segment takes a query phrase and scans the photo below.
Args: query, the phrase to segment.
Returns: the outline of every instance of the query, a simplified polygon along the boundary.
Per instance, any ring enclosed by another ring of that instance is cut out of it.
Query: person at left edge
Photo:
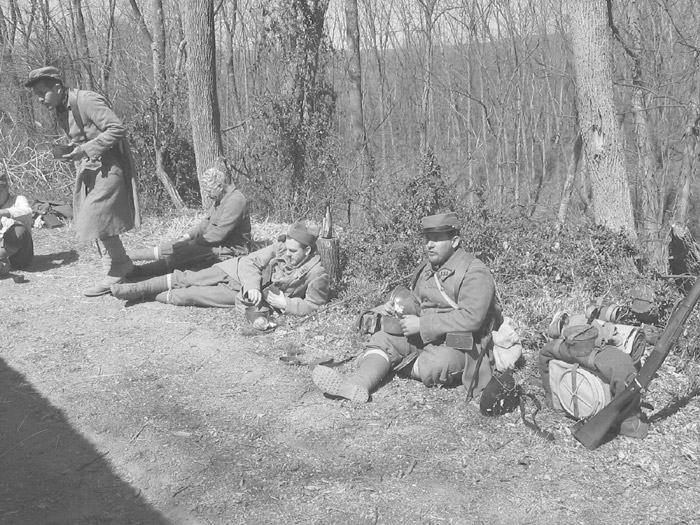
[[[82,291],[85,296],[91,297],[110,293],[110,285],[121,283],[132,270],[133,265],[125,250],[120,238],[121,234],[139,225],[140,221],[135,180],[136,172],[126,142],[126,130],[103,96],[92,91],[71,89],[65,85],[60,71],[54,67],[48,66],[32,70],[25,84],[46,108],[55,112],[59,124],[74,147],[71,152],[64,155],[63,159],[74,162],[77,170],[73,199],[76,234],[78,241],[97,241],[101,254],[101,265],[105,275],[101,281]]]
[[[21,195],[11,195],[9,188],[9,176],[5,173],[0,173],[0,278],[7,274],[13,269],[23,269],[29,266],[33,258],[33,241],[31,233],[32,223],[32,211],[27,199]]]

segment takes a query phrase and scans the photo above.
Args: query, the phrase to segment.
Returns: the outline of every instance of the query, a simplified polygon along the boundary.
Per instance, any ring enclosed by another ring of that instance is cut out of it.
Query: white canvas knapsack
[[[552,403],[554,408],[560,410],[577,419],[585,419],[597,413],[610,402],[612,397],[609,385],[604,382],[595,374],[578,365],[554,359],[549,362],[549,381],[552,394]]]

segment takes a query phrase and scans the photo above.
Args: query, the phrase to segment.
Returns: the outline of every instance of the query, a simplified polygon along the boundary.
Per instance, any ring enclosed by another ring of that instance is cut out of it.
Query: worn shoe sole
[[[111,290],[109,285],[99,285],[99,284],[89,288],[82,291],[83,295],[87,297],[96,297],[104,295],[109,294]]]
[[[319,389],[329,395],[343,398],[355,403],[366,403],[369,399],[369,394],[367,390],[346,380],[341,374],[327,367],[318,365],[312,370],[312,379]]]

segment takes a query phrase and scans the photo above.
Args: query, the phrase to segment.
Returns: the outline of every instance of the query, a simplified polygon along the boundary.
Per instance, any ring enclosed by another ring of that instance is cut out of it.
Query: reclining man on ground
[[[246,198],[234,183],[226,183],[224,174],[216,168],[210,168],[207,180],[212,178],[215,182],[209,192],[213,204],[205,218],[181,237],[158,246],[128,251],[131,260],[149,260],[153,262],[135,267],[128,277],[133,278],[164,275],[172,271],[206,267],[229,258],[249,254],[251,239],[251,225]]]
[[[111,290],[114,297],[125,300],[150,299],[169,304],[184,306],[222,307],[246,306],[254,308],[260,313],[273,312],[295,315],[306,315],[313,312],[329,300],[329,279],[315,247],[319,232],[318,225],[301,220],[293,224],[287,234],[271,245],[245,256],[232,258],[200,271],[178,271],[136,283],[114,285]]]
[[[463,248],[459,234],[460,224],[456,213],[451,212],[426,217],[421,221],[427,259],[414,273],[411,292],[397,298],[393,293],[391,300],[380,307],[384,329],[373,334],[360,360],[356,372],[347,378],[330,368],[316,365],[312,373],[313,381],[324,393],[359,403],[367,402],[371,393],[392,369],[422,381],[426,386],[462,384],[476,395],[485,387],[492,375],[488,356],[479,358],[482,351],[488,352],[487,336],[501,324],[502,317],[492,276],[485,264]],[[400,317],[393,329],[387,321],[387,316]]]
[[[32,211],[27,199],[21,195],[13,196],[9,190],[9,179],[7,173],[0,173],[0,278],[7,275],[12,269],[26,269],[30,264],[34,255],[31,231],[32,225]]]

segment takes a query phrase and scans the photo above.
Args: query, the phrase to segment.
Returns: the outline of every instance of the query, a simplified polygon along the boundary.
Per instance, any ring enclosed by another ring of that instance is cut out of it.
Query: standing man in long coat
[[[125,128],[102,95],[91,91],[66,88],[59,69],[49,66],[32,70],[24,86],[32,89],[43,105],[56,113],[57,120],[69,139],[72,149],[61,157],[65,160],[74,162],[77,169],[73,200],[76,234],[78,241],[97,241],[101,254],[101,262],[105,277],[95,285],[83,290],[83,294],[89,297],[110,293],[110,286],[122,282],[132,269],[133,265],[123,246],[119,235],[139,225],[140,221],[136,191],[135,170],[128,146]]]

